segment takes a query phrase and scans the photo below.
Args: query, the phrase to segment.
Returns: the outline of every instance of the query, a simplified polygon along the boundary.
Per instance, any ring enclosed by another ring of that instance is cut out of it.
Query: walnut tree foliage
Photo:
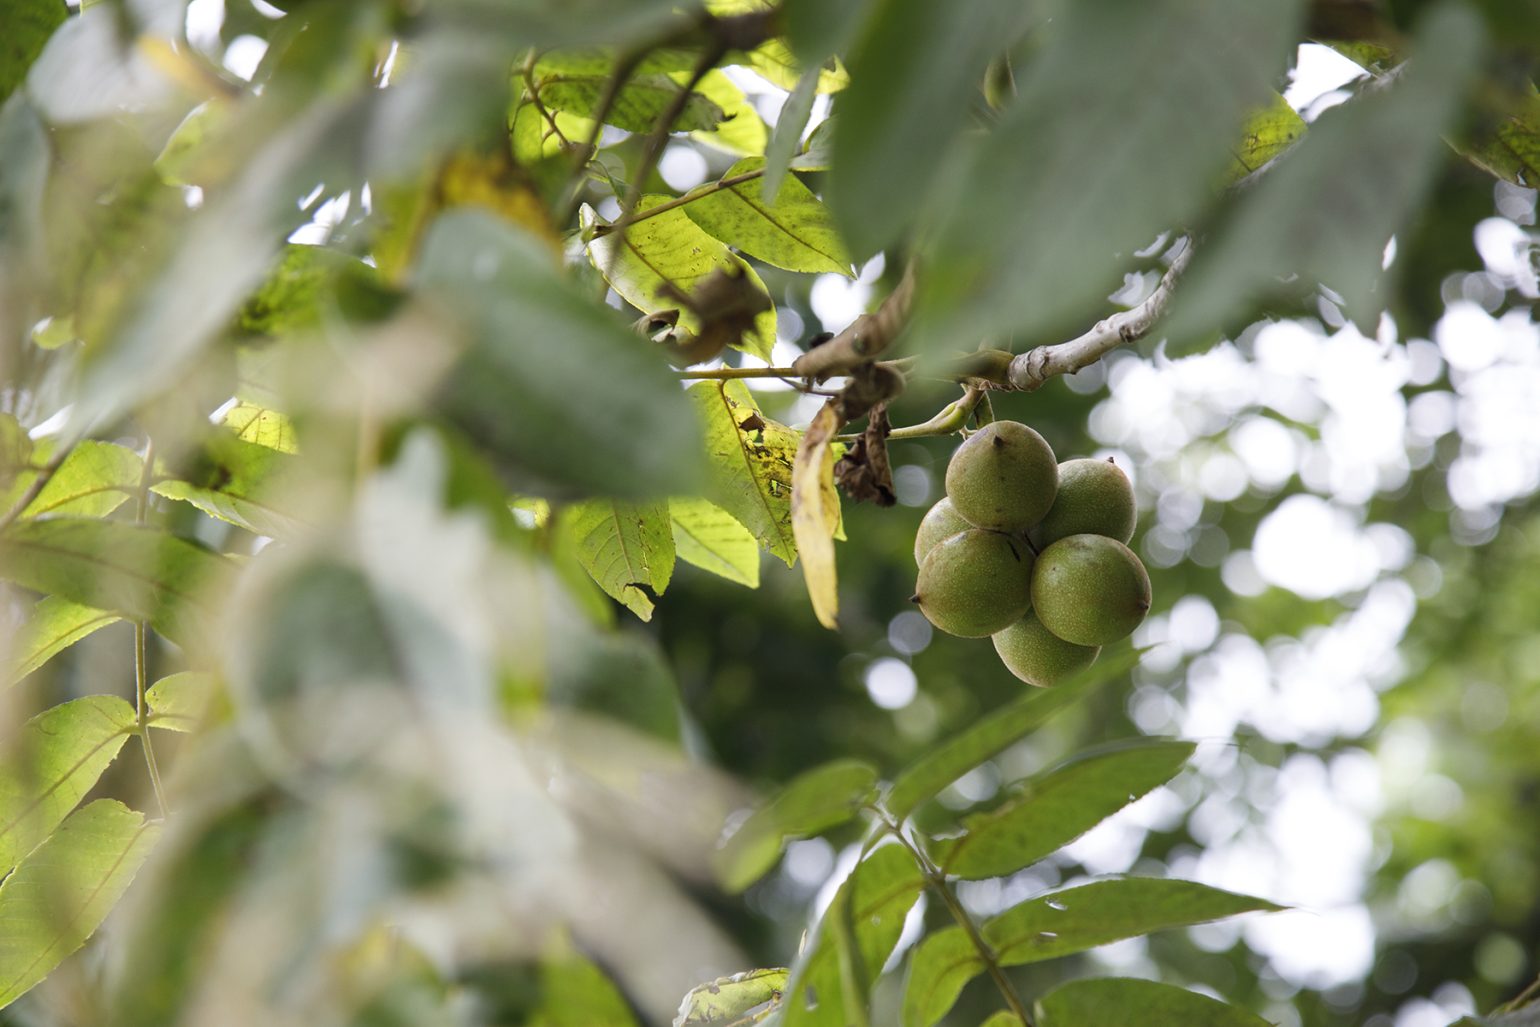
[[[966,1022],[1072,1027],[1117,1023],[1258,1025],[1255,996],[1130,977],[1033,976],[1101,945],[1281,907],[1271,900],[1148,873],[1070,882],[976,917],[958,891],[1032,867],[1183,771],[1197,741],[1125,736],[1044,759],[990,805],[960,812],[937,797],[1060,718],[1105,709],[1142,654],[1124,642],[1070,683],[1008,695],[916,745],[819,740],[802,766],[752,765],[757,729],[814,725],[853,625],[870,619],[871,587],[906,596],[913,525],[891,510],[897,455],[988,421],[991,410],[1085,367],[1128,344],[1198,353],[1254,322],[1329,306],[1371,335],[1384,315],[1426,332],[1429,284],[1467,258],[1428,242],[1441,217],[1467,236],[1475,219],[1436,202],[1450,177],[1532,186],[1540,172],[1540,116],[1530,71],[1540,47],[1540,13],[1503,2],[924,0],[226,0],[216,33],[175,0],[0,0],[0,559],[8,616],[0,763],[0,1023],[122,1025],[913,1025]],[[766,598],[742,645],[767,636],[787,691],[746,705],[727,738],[689,678],[710,657],[667,619],[682,580],[690,629],[737,608],[699,584],[707,574]],[[788,842],[814,836],[845,845],[849,874],[785,938],[752,940]],[[1366,69],[1343,103],[1307,124],[1280,96],[1298,46],[1330,45]],[[814,280],[878,275],[871,311],[825,338],[803,330]],[[700,154],[706,181],[681,192],[658,172],[669,152]],[[785,91],[777,117],[743,91],[751,74]],[[225,55],[256,49],[248,78]]]

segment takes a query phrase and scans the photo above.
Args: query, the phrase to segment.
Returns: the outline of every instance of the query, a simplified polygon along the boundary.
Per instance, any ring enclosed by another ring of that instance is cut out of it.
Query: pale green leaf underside
[[[632,502],[609,499],[594,499],[575,504],[562,513],[563,527],[573,536],[580,562],[602,589],[645,621],[650,619],[653,609],[653,596],[662,594],[671,579],[675,555],[672,524],[668,506],[662,502]]]
[[[145,699],[151,714],[149,724],[159,728],[181,732],[191,732],[203,718],[215,693],[217,679],[211,674],[196,672],[180,672],[161,679],[147,690]]]
[[[82,605],[58,596],[47,596],[34,605],[30,616],[11,639],[10,650],[13,666],[9,680],[14,683],[32,673],[60,652],[98,630],[122,619],[117,614]]]
[[[160,828],[115,800],[101,799],[73,813],[48,840],[32,852],[0,886],[0,1008],[11,1003],[50,973],[62,960],[83,945],[115,905],[150,852]]]
[[[297,452],[297,438],[293,424],[286,415],[251,402],[242,401],[237,403],[225,414],[222,423],[231,430],[243,441],[291,454]]]
[[[709,501],[695,497],[677,497],[669,500],[673,538],[678,558],[717,575],[751,588],[759,586],[760,546],[752,533],[727,512]]]
[[[73,448],[22,514],[26,517],[57,516],[104,517],[127,501],[138,487],[142,476],[142,459],[131,450],[115,444],[85,439]],[[9,508],[34,481],[38,472],[34,467],[20,472],[4,496],[0,498],[0,507]],[[57,442],[50,440],[39,445],[34,453],[33,464],[39,464],[52,456]]]

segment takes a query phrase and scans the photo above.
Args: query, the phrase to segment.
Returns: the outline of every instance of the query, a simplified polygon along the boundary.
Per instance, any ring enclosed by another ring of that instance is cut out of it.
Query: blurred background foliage
[[[1022,691],[985,644],[938,635],[910,605],[913,531],[940,489],[952,436],[893,444],[896,508],[844,504],[838,633],[817,625],[799,572],[762,557],[754,591],[681,562],[645,624],[595,590],[543,501],[696,488],[688,419],[660,362],[638,358],[581,298],[604,291],[562,215],[575,197],[613,219],[646,142],[607,129],[594,173],[568,198],[570,151],[515,161],[505,143],[530,49],[629,45],[676,24],[673,2],[102,2],[82,11],[0,1],[0,309],[7,411],[37,438],[62,430],[153,452],[169,484],[145,501],[143,460],[95,487],[173,531],[235,555],[241,578],[217,641],[181,621],[147,653],[156,673],[218,665],[210,731],[156,735],[176,816],[106,937],[0,1015],[0,1024],[352,1024],[665,1022],[687,988],[723,973],[786,964],[860,842],[853,827],[793,843],[776,871],[737,898],[713,885],[707,854],[733,810],[833,757],[867,758],[888,774]],[[975,22],[942,4],[787,2],[788,50],[728,62],[775,148],[778,112],[846,119],[830,172],[811,171],[857,261],[855,278],[756,266],[777,306],[777,365],[871,306],[897,282],[906,245],[930,231],[938,273],[922,293],[912,351],[944,356],[986,337],[1017,352],[1070,334],[1154,288],[1161,247],[1144,250],[1173,220],[1213,230],[1179,328],[1029,394],[993,394],[993,413],[1032,424],[1063,457],[1113,455],[1135,481],[1156,608],[1132,642],[1154,647],[1133,674],[956,783],[917,817],[934,831],[1085,745],[1146,734],[1200,742],[1191,770],[1063,852],[1010,878],[959,886],[964,906],[981,917],[1082,874],[1175,875],[1268,897],[1295,911],[1162,934],[1011,972],[1030,995],[1092,970],[1207,989],[1284,1026],[1435,1027],[1511,999],[1540,973],[1540,506],[1540,337],[1535,328],[1535,5],[1325,2],[1279,10],[1210,36],[1217,4],[1110,4],[1040,61],[1041,30],[1066,4],[995,4]],[[1279,88],[1327,142],[1210,203],[1228,154],[1211,129]],[[77,695],[134,692],[132,627],[107,625],[2,695],[7,724]],[[641,191],[677,194],[727,172],[742,155],[698,134],[674,136]],[[233,396],[240,439],[305,458],[243,494],[253,455],[212,437],[209,415]],[[956,390],[922,372],[889,413],[896,426],[926,421]],[[766,416],[800,427],[821,402],[773,381],[754,386]],[[849,93],[797,92],[796,64],[847,56]],[[155,808],[142,768],[123,760],[90,793]],[[978,83],[1002,81],[1001,43],[1015,41],[1004,69],[1040,107],[992,105]],[[462,205],[489,207],[526,231],[509,236],[435,214]],[[980,979],[946,1022],[978,1024],[1000,1003]],[[591,329],[500,363],[499,340],[547,337],[577,322]],[[1194,65],[1154,92],[1130,46],[1156,68]],[[1394,71],[1418,31],[1438,58]],[[1074,108],[1118,113],[1125,130],[1062,115]],[[1209,59],[1240,91],[1209,98]],[[563,279],[548,259],[565,244],[577,267]],[[34,595],[14,590],[13,620],[27,619]]]

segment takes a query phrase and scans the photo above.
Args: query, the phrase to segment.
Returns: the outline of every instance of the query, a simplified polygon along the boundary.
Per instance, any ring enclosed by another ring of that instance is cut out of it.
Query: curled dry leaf
[[[791,516],[794,535],[810,599],[820,623],[831,629],[837,628],[837,579],[834,549],[834,534],[839,521],[839,500],[833,481],[833,456],[831,445],[842,423],[834,399],[821,408],[806,431],[798,448],[792,474]]]
[[[876,406],[870,412],[866,429],[849,450],[834,466],[834,475],[838,486],[856,501],[871,501],[882,507],[893,506],[896,501],[887,446],[887,437],[891,430],[885,402]]]

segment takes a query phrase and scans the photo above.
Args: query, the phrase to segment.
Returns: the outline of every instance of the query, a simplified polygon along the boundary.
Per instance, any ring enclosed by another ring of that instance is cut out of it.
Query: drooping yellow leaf
[[[831,630],[837,627],[838,603],[834,535],[840,519],[839,499],[833,480],[834,455],[831,444],[841,424],[833,405],[826,404],[819,411],[805,433],[794,460],[791,504],[792,524],[810,599],[820,623]]]

